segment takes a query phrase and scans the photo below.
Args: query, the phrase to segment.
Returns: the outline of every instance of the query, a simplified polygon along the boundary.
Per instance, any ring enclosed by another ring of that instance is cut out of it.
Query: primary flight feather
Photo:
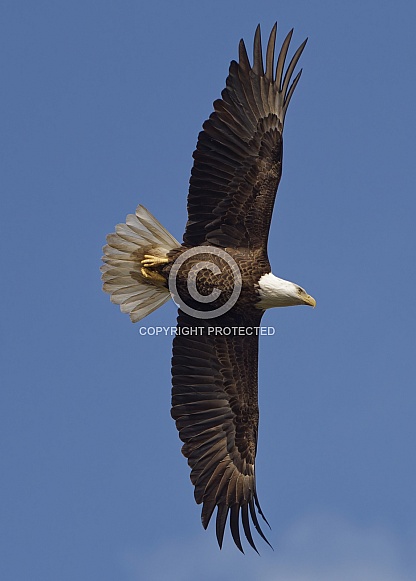
[[[214,102],[214,111],[204,124],[195,150],[188,197],[188,220],[181,245],[142,205],[116,228],[116,232],[108,236],[101,267],[104,289],[133,322],[141,320],[173,296],[179,307],[176,335],[173,342],[172,373],[172,415],[183,443],[182,451],[188,460],[196,502],[202,505],[202,524],[206,529],[216,508],[216,532],[218,543],[222,546],[227,518],[234,542],[241,551],[240,522],[249,544],[257,551],[251,531],[251,523],[263,539],[268,542],[261,528],[257,513],[265,520],[258,501],[255,474],[258,422],[258,331],[264,311],[269,308],[298,305],[315,306],[315,300],[300,286],[272,275],[267,253],[267,242],[275,198],[282,171],[283,129],[287,108],[302,72],[291,78],[307,41],[302,42],[285,69],[286,58],[293,30],[284,40],[275,65],[274,55],[277,26],[270,33],[264,66],[260,27],[255,32],[253,61],[251,65],[243,41],[239,44],[239,62],[232,61],[221,99]]]

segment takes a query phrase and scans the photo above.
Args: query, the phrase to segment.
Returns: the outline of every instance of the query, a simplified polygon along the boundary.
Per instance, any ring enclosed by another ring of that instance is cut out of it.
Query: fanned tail
[[[136,322],[148,315],[169,300],[170,294],[163,281],[143,277],[141,262],[146,254],[161,258],[165,258],[170,251],[181,245],[156,219],[147,209],[139,204],[135,214],[129,214],[126,219],[126,223],[116,225],[116,232],[107,236],[107,244],[103,249],[104,255],[102,259],[104,263],[101,268],[104,291],[109,293],[112,302],[120,305],[121,311],[129,314],[132,322]]]

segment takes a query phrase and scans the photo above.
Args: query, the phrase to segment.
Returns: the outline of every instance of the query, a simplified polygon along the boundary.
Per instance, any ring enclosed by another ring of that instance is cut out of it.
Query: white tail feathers
[[[169,300],[170,293],[163,283],[145,278],[141,272],[141,262],[146,254],[164,258],[173,248],[178,248],[180,244],[156,219],[148,210],[139,204],[135,214],[129,214],[126,219],[126,223],[116,225],[116,232],[107,236],[107,244],[103,249],[104,254],[101,268],[103,284],[103,290],[109,293],[112,302],[120,305],[121,311],[129,314],[132,322],[137,322],[155,310]]]

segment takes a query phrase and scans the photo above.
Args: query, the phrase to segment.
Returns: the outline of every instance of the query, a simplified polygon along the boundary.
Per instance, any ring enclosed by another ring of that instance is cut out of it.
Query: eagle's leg
[[[160,266],[169,262],[169,259],[146,254],[141,262],[141,274],[146,278],[152,281],[157,282],[161,282],[165,283],[166,279],[154,269]]]

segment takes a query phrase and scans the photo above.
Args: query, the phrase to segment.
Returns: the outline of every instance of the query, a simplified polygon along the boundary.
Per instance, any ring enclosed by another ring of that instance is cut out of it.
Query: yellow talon
[[[169,258],[163,258],[150,255],[144,255],[144,259],[141,262],[142,266],[146,268],[153,268],[160,265],[165,264],[169,262]]]
[[[150,280],[154,282],[160,282],[164,283],[166,282],[164,277],[158,273],[150,270],[146,267],[142,267],[141,269],[141,273],[143,277]]]

